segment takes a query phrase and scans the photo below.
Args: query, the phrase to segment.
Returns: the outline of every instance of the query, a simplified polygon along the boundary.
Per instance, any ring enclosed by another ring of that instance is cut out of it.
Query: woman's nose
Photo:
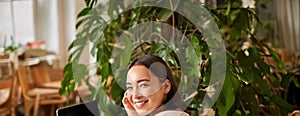
[[[140,94],[135,94],[133,95],[132,96],[133,99],[138,99],[142,97]]]
[[[132,96],[133,98],[137,98],[141,97],[141,94],[138,89],[134,89],[133,93],[132,91]]]

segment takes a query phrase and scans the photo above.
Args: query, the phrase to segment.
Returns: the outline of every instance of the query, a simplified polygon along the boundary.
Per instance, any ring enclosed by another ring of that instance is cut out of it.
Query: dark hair
[[[132,61],[130,65],[128,66],[126,74],[127,76],[127,73],[133,66],[138,65],[142,65],[148,68],[155,76],[159,78],[160,82],[162,82],[166,79],[168,79],[169,80],[171,84],[171,88],[166,97],[166,99],[163,103],[166,107],[166,109],[172,109],[174,110],[183,109],[184,105],[179,93],[178,91],[177,93],[178,87],[173,78],[172,73],[170,69],[164,60],[160,57],[152,55],[144,55]],[[154,63],[158,63],[163,64],[161,65],[152,65]],[[163,65],[163,67],[161,66]],[[151,66],[151,69],[150,67]],[[167,72],[164,72],[165,71]]]

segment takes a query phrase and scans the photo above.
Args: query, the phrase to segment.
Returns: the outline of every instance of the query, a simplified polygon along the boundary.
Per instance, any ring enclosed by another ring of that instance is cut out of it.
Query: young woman
[[[127,113],[129,116],[146,115],[157,115],[155,116],[161,115],[184,116],[188,116],[188,114],[182,111],[185,107],[180,96],[177,92],[177,86],[173,78],[171,71],[163,59],[158,56],[146,55],[134,60],[129,66],[127,72],[126,88],[127,88],[122,101]]]

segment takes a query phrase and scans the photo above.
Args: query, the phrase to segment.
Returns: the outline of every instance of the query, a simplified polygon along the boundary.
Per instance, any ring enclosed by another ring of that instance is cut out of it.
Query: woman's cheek
[[[128,101],[131,105],[133,105],[132,94],[129,94],[127,95]]]

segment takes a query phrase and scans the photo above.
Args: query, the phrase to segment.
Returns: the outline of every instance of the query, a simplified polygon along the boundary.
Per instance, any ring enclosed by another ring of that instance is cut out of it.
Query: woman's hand
[[[133,104],[133,103],[130,98],[133,96],[128,95],[127,90],[124,94],[124,98],[123,96],[122,102],[128,115],[129,116],[138,116],[138,115],[132,104]]]

